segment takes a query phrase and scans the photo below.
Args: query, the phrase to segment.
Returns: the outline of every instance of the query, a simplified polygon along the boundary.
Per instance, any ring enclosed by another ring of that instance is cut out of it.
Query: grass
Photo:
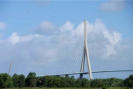
[[[9,89],[103,89],[101,88],[39,88],[35,87],[37,88],[6,88]],[[133,89],[133,88],[121,87],[112,87],[108,88],[104,88],[107,89]]]

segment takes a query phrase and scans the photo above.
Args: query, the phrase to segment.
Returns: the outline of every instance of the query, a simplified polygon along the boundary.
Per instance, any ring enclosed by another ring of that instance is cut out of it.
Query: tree
[[[91,80],[91,82],[90,86],[93,87],[103,87],[104,86],[103,83],[102,79],[94,79],[96,80]]]
[[[8,74],[4,73],[3,73],[1,74],[0,75],[0,88],[3,88],[12,87],[12,83],[11,78]]]
[[[18,87],[18,75],[16,74],[15,73],[12,77],[13,85],[14,87]]]
[[[22,73],[20,76],[19,74],[18,81],[18,87],[24,87],[25,85],[25,77]]]
[[[90,81],[89,83],[88,79],[83,78],[81,81],[81,87],[90,87]]]
[[[24,87],[25,85],[25,76],[21,74],[21,75],[14,74],[12,78],[13,83],[14,87]]]
[[[81,79],[79,77],[75,82],[75,86],[77,87],[81,87]]]
[[[64,77],[60,77],[60,83],[61,83],[60,87],[66,87],[67,85],[66,78]]]
[[[47,82],[46,77],[48,76],[40,76],[38,77],[37,78],[37,85],[35,86],[40,87],[47,87]]]
[[[17,87],[37,87],[35,86],[40,87],[102,87],[104,89],[107,87],[123,87],[123,84],[128,87],[133,87],[133,75],[131,75],[126,79],[124,80],[115,78],[99,79],[89,80],[84,78],[82,79],[76,79],[72,76],[73,77],[68,76],[64,77],[56,76],[40,76],[36,77],[36,73],[32,72],[30,72],[26,78],[25,80],[25,76],[21,74],[21,75],[14,74],[12,77],[5,73],[0,74],[0,88],[5,88],[14,87],[12,86]]]
[[[37,77],[36,80],[36,86],[38,87],[42,87],[42,77]]]
[[[60,82],[60,87],[75,87],[75,83],[76,81],[72,75],[72,77],[66,76],[68,77],[59,77],[60,79],[59,84]]]
[[[61,83],[60,82],[60,77],[54,76],[52,77],[53,81],[53,87],[60,87]]]
[[[71,78],[70,76],[67,82],[69,83],[69,87],[75,87],[75,83],[76,81],[74,77],[75,76],[71,76]]]
[[[131,75],[126,79],[124,81],[124,85],[128,87],[133,87],[133,75]]]
[[[121,79],[114,78],[111,78],[107,79],[109,83],[109,87],[115,87],[118,86],[116,87],[122,86],[122,84],[123,80]]]
[[[27,77],[25,83],[26,81],[26,86],[29,87],[36,87],[36,81],[37,83],[36,77],[36,73],[34,72],[30,72]]]

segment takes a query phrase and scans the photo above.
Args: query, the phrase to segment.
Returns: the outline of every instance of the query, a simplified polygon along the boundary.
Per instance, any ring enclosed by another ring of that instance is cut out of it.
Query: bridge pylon
[[[88,73],[91,81],[93,78],[92,74],[90,61],[88,49],[87,40],[87,26],[86,28],[87,24],[87,22],[88,21],[84,20],[84,44],[82,58],[80,72],[83,73],[84,71],[85,59],[87,60]],[[83,74],[80,74],[80,79],[84,78],[83,77]]]

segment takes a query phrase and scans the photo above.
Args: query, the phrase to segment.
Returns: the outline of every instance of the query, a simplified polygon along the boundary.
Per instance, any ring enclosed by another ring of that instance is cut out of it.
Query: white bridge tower
[[[84,68],[85,60],[85,58],[87,62],[88,72],[90,79],[91,81],[93,78],[91,68],[89,55],[87,41],[87,29],[86,24],[87,26],[87,21],[85,19],[84,24],[84,43],[83,52],[82,59],[80,72],[83,73],[84,72]],[[83,78],[83,74],[80,74],[80,78],[82,79]]]

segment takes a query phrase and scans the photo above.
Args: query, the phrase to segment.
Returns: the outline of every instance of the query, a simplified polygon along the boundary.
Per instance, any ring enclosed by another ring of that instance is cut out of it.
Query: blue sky
[[[77,0],[63,0],[65,1],[57,0],[18,0],[20,1],[14,0],[0,0],[0,57],[1,55],[0,62],[0,73],[7,72],[10,62],[12,65],[12,69],[11,74],[16,73],[22,73],[26,74],[31,71],[35,71],[38,75],[53,74],[69,72],[78,72],[80,68],[80,64],[82,52],[83,42],[83,21],[85,18],[88,22],[88,43],[92,65],[92,70],[96,71],[97,70],[102,70],[125,69],[132,69],[133,65],[133,55],[131,54],[133,51],[133,34],[132,36],[133,30],[133,1],[131,0]],[[93,75],[96,77],[118,77],[123,78],[127,77],[130,73],[111,73],[113,74],[101,75],[102,74]]]

